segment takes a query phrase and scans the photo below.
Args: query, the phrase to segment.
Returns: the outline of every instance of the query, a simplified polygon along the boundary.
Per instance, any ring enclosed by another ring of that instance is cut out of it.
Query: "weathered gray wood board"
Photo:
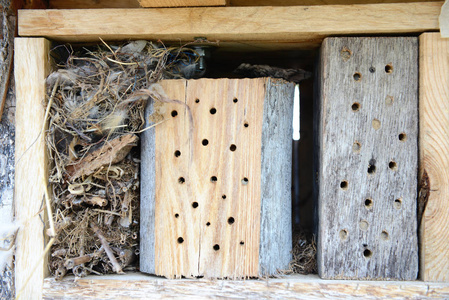
[[[209,278],[239,278],[275,274],[278,270],[287,269],[291,258],[292,237],[291,216],[291,168],[292,114],[294,91],[294,84],[278,79],[260,78],[256,79],[227,79],[171,80],[160,83],[168,97],[185,103],[148,104],[146,120],[153,110],[167,121],[142,134],[141,237],[140,269],[144,272],[173,278],[183,276],[189,277],[202,276]]]
[[[381,38],[327,38],[322,45],[318,78],[319,84],[317,102],[318,116],[317,129],[317,168],[316,172],[318,220],[318,263],[319,275],[324,278],[385,279],[415,280],[418,272],[417,227],[416,212],[417,190],[418,76],[418,50],[417,37],[386,37]]]

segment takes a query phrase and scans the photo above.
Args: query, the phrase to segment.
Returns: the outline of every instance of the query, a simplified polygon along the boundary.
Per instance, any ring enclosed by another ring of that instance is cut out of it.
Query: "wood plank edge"
[[[69,276],[60,281],[49,278],[44,279],[44,299],[62,298],[67,299],[93,299],[99,297],[103,299],[123,299],[132,295],[136,297],[172,297],[193,296],[201,298],[234,297],[263,298],[280,296],[284,298],[293,297],[298,297],[302,299],[315,299],[324,297],[335,298],[343,298],[362,297],[366,299],[383,299],[400,298],[414,299],[449,298],[449,283],[437,283],[417,281],[365,281],[343,280],[320,280],[317,275],[292,275],[277,279],[251,280],[244,280],[238,281],[222,280],[186,279],[173,280],[137,273],[130,273],[126,275],[89,276],[75,280],[73,276]]]

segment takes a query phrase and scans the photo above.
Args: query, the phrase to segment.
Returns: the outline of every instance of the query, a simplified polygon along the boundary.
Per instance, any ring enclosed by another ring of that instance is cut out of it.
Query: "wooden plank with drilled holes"
[[[393,278],[403,280],[415,280],[418,272],[417,224],[416,205],[417,193],[418,79],[418,48],[417,37],[399,38],[326,38],[321,49],[320,85],[318,129],[319,161],[317,172],[318,192],[318,267],[320,276],[324,278],[367,279],[382,279]]]
[[[420,227],[421,232],[421,250],[420,271],[422,279],[428,281],[449,281],[449,152],[449,40],[441,38],[440,33],[426,33],[420,36],[420,149],[420,192],[419,203],[422,216]]]
[[[15,206],[16,220],[21,226],[16,239],[15,266],[15,282],[16,294],[20,292],[21,299],[41,299],[43,280],[48,273],[47,260],[42,258],[45,238],[44,231],[46,216],[43,202],[44,196],[44,189],[47,188],[49,163],[46,153],[45,133],[42,131],[44,122],[46,90],[45,79],[50,70],[49,55],[50,42],[42,38],[15,38],[15,62],[16,103],[15,170]],[[26,281],[31,275],[31,280]]]
[[[142,175],[142,212],[145,220],[148,207],[154,207],[154,233],[149,223],[142,227],[141,241],[145,246],[141,252],[141,271],[169,277],[192,276],[205,276],[209,278],[235,278],[274,274],[279,269],[287,268],[291,257],[291,167],[291,127],[293,94],[294,84],[279,80],[262,78],[258,79],[222,79],[180,80],[164,81],[162,85],[169,98],[183,101],[185,105],[177,103],[156,104],[154,110],[167,121],[156,127],[153,133],[146,133],[143,139],[143,150],[150,148],[149,143],[154,143],[155,155],[142,154],[142,164],[155,169],[149,185],[154,186],[154,197],[147,195],[152,192],[147,186],[147,178]],[[155,240],[153,248],[148,250],[151,238]],[[147,252],[151,254],[154,248],[154,256],[148,260]],[[155,203],[147,205],[146,200]],[[154,142],[149,137],[154,134]]]

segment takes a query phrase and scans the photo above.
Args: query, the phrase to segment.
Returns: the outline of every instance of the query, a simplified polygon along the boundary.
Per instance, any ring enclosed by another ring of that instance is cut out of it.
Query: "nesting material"
[[[303,230],[299,230],[294,232],[293,237],[293,241],[292,260],[290,264],[290,268],[289,273],[304,274],[304,275],[317,273],[317,268],[316,253],[317,251],[315,237],[312,233]]]
[[[50,185],[52,190],[53,220],[55,232],[55,241],[51,249],[49,266],[55,278],[62,278],[65,274],[72,273],[80,277],[88,274],[123,273],[124,269],[137,264],[136,257],[139,253],[139,155],[138,151],[139,133],[144,130],[144,108],[147,101],[177,102],[168,99],[157,82],[164,78],[177,78],[192,74],[192,69],[199,57],[193,50],[182,47],[167,48],[144,41],[137,41],[116,47],[105,44],[95,50],[85,49],[71,53],[65,63],[47,78],[48,92],[49,125],[46,137],[50,159],[54,163],[50,171]],[[53,235],[51,225],[47,232],[49,236]],[[158,122],[152,126],[165,121],[157,117]]]

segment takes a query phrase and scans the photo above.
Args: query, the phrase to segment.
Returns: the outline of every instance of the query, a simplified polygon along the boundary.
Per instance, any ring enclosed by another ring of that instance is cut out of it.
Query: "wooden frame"
[[[137,10],[105,10],[100,12],[95,10],[32,10],[19,12],[19,34],[30,38],[16,38],[16,82],[17,86],[16,181],[15,195],[16,215],[23,225],[17,239],[16,261],[16,289],[22,299],[41,298],[117,298],[133,295],[137,297],[185,295],[208,297],[219,296],[232,297],[236,294],[249,296],[281,295],[278,297],[349,297],[355,295],[374,298],[449,298],[449,283],[341,281],[324,281],[315,276],[290,276],[279,279],[237,281],[169,280],[141,274],[131,274],[120,276],[86,277],[75,282],[69,277],[59,282],[50,278],[44,279],[46,274],[46,260],[40,260],[44,251],[43,223],[38,216],[43,214],[41,207],[47,173],[47,163],[42,128],[45,112],[44,102],[45,94],[44,80],[49,70],[48,52],[49,42],[41,36],[56,40],[74,42],[97,41],[99,36],[107,40],[128,39],[158,39],[187,41],[199,36],[206,37],[210,40],[220,39],[225,45],[249,47],[253,49],[277,49],[317,47],[324,37],[331,35],[349,35],[418,33],[438,30],[438,17],[442,1],[422,3],[300,7],[268,8],[234,8],[230,7],[198,9],[193,8]],[[168,25],[169,19],[178,21]],[[190,18],[201,13],[201,18]],[[32,280],[26,282],[32,273]],[[39,267],[33,270],[34,264]]]

